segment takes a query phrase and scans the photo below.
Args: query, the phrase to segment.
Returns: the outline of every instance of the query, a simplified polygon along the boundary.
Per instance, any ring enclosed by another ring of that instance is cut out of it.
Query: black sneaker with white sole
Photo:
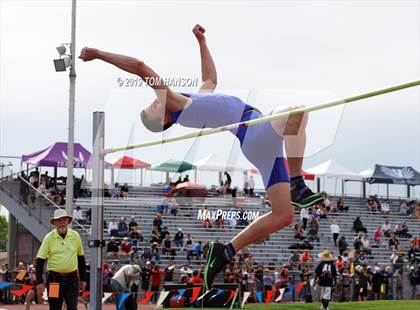
[[[218,273],[227,265],[228,261],[226,257],[225,250],[225,245],[221,243],[215,242],[211,242],[209,248],[207,261],[205,266],[204,279],[205,287],[207,291],[211,289],[215,278]]]
[[[317,203],[323,201],[324,198],[322,194],[317,193],[313,193],[311,189],[305,185],[296,185],[292,187],[291,188],[291,200],[292,205],[301,208],[308,208]]]

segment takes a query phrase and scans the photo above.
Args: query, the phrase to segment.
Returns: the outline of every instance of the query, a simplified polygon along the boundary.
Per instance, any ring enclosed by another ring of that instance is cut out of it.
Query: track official
[[[68,310],[76,310],[79,292],[84,290],[86,286],[86,267],[81,238],[77,232],[68,227],[72,220],[71,216],[67,215],[66,211],[59,209],[54,212],[54,217],[49,221],[56,228],[45,236],[39,249],[37,256],[36,279],[38,291],[44,291],[44,281],[43,276],[44,264],[46,260],[48,261],[47,268],[47,275],[45,285],[47,286],[49,306],[50,310],[61,310],[64,299]]]

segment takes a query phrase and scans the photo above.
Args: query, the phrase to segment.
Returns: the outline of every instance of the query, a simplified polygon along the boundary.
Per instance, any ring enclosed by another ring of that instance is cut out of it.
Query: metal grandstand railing
[[[37,218],[41,224],[41,222],[49,226],[49,219],[54,210],[63,208],[58,205],[43,193],[37,189],[20,175],[22,172],[15,172],[10,169],[4,169],[3,167],[0,182],[1,189],[5,191],[25,208],[28,215]],[[91,234],[87,229],[76,220],[73,220],[72,223],[74,228],[87,235]]]

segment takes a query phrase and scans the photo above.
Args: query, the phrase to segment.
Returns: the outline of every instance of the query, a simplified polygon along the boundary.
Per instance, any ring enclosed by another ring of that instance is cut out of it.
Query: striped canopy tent
[[[151,164],[132,157],[128,156],[125,155],[114,162],[112,165],[111,179],[112,184],[114,184],[114,169],[139,169],[141,170],[140,183],[142,186],[143,178],[143,169],[151,167]]]

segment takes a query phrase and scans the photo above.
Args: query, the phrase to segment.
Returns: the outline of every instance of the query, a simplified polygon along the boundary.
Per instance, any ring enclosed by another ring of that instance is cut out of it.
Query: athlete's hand
[[[205,39],[205,35],[204,37],[205,30],[201,25],[197,24],[198,25],[195,25],[192,31],[196,37],[198,41],[204,41]]]
[[[96,59],[98,55],[98,50],[93,48],[85,47],[81,50],[81,52],[79,58],[83,60],[84,61],[90,61]]]

